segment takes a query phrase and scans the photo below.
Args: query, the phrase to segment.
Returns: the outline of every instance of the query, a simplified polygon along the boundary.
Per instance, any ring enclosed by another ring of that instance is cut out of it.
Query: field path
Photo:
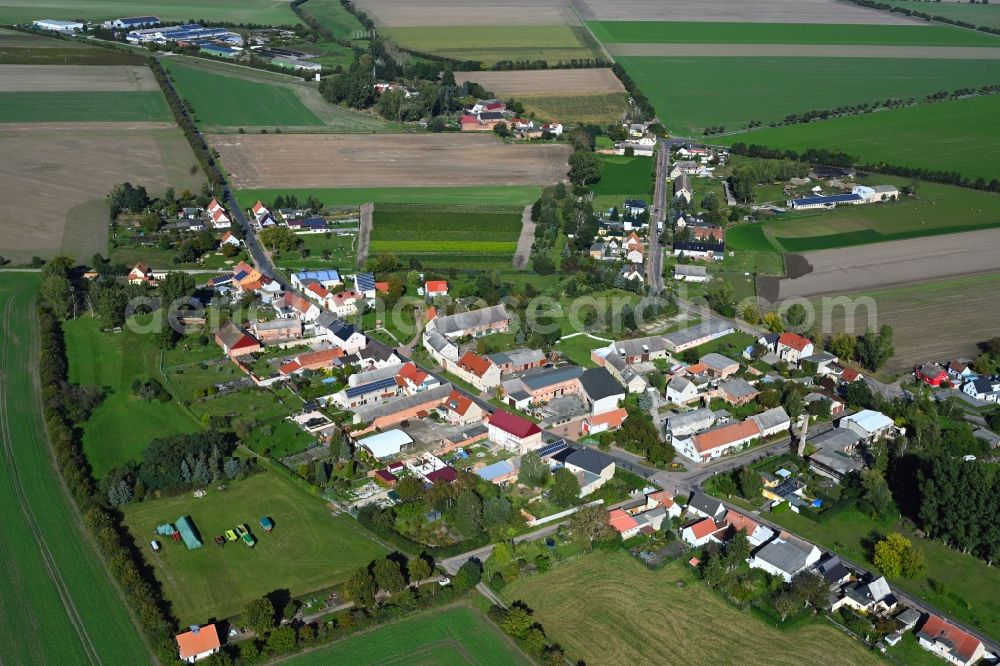
[[[363,266],[368,256],[370,239],[373,222],[374,203],[365,203],[360,206],[359,225],[359,230],[357,238],[358,245],[357,264],[359,268]]]
[[[522,229],[517,244],[517,248],[513,258],[513,265],[515,269],[524,269],[529,261],[531,249],[534,241],[536,224],[531,218],[532,206],[526,206],[522,213]]]
[[[734,57],[780,57],[867,58],[988,60],[1000,59],[1000,48],[986,47],[915,46],[861,45],[810,45],[788,44],[681,44],[659,43],[611,43],[604,46],[612,56],[694,57],[711,56]]]

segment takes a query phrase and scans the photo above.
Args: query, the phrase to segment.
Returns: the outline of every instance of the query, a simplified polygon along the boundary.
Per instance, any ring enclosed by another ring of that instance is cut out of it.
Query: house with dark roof
[[[673,256],[678,257],[682,256],[691,259],[723,261],[725,252],[725,242],[703,241],[676,241],[673,246]]]
[[[882,577],[870,579],[847,584],[841,588],[841,596],[832,603],[830,611],[834,612],[845,606],[867,613],[878,615],[885,615],[895,610],[897,601],[890,588],[886,578]]]
[[[565,468],[576,475],[581,488],[579,497],[584,497],[596,491],[614,476],[616,466],[614,460],[608,456],[592,448],[587,447],[575,450],[564,459],[563,464]]]
[[[791,582],[792,578],[814,564],[820,559],[821,553],[816,546],[791,536],[783,531],[778,537],[761,548],[752,556],[749,563],[751,568],[760,568],[773,575],[782,577],[786,582]]]
[[[697,516],[708,517],[714,519],[720,519],[724,514],[726,509],[722,502],[700,491],[694,491],[688,503],[687,508],[688,512]]]
[[[619,402],[625,399],[625,391],[605,367],[585,369],[578,378],[582,394],[590,409],[592,416],[612,411],[618,408]]]

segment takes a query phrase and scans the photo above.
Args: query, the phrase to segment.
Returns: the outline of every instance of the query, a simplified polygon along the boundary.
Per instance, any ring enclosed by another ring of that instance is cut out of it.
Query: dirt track
[[[535,234],[536,224],[531,218],[531,206],[526,206],[522,213],[522,229],[517,244],[517,248],[513,260],[513,266],[517,269],[522,269],[526,267],[530,258],[531,249],[534,242]]]
[[[379,27],[407,27],[513,25],[579,25],[579,20],[565,0],[515,0],[499,3],[488,0],[425,0],[418,2],[411,0],[357,0],[354,4],[368,13]]]
[[[890,58],[913,59],[1000,59],[1000,48],[984,47],[889,46],[873,45],[807,45],[785,44],[667,44],[645,43],[621,43],[605,45],[611,56],[649,56],[672,57],[707,56],[752,57],[817,57],[840,58]]]
[[[483,185],[549,185],[566,178],[569,147],[553,145],[511,145],[501,143],[490,134],[354,135],[270,135],[208,135],[208,141],[217,149],[237,188],[270,187],[417,187]]]
[[[609,68],[595,68],[597,69],[545,70],[455,72],[456,81],[460,83],[470,80],[480,84],[497,95],[510,95],[596,93],[607,93],[622,92],[626,89]]]
[[[882,243],[814,252],[802,255],[812,268],[812,272],[795,279],[780,280],[779,298],[807,297],[825,294],[877,289],[883,287],[932,280],[947,277],[997,271],[1000,266],[1000,228],[980,231]]]
[[[58,91],[150,91],[160,89],[152,73],[147,67],[133,66],[84,66],[62,65],[0,65],[0,92],[23,91],[41,92]]]
[[[571,0],[583,20],[746,22],[777,23],[897,24],[914,24],[915,20],[896,14],[861,7],[845,1],[830,0],[605,0]]]

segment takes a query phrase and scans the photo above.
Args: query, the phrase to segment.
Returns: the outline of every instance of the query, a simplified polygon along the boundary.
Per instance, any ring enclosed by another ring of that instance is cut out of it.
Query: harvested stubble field
[[[421,187],[477,185],[552,185],[566,177],[569,147],[559,145],[513,145],[501,143],[491,136],[448,134],[394,135],[294,135],[290,134],[234,135],[208,135],[210,143],[218,152],[236,188],[322,188],[334,185],[341,187]]]
[[[536,186],[522,185],[517,186],[411,187],[379,188],[264,188],[238,190],[237,197],[243,207],[250,207],[258,200],[269,202],[279,195],[293,195],[303,200],[314,196],[326,206],[357,206],[364,203],[429,203],[440,204],[529,205],[538,199],[542,188]]]
[[[438,268],[459,267],[510,266],[522,228],[522,209],[518,206],[447,206],[420,204],[378,204],[375,209],[370,243],[369,256],[382,252],[390,252],[402,257],[416,257],[426,266]]]
[[[456,82],[472,81],[480,84],[498,96],[516,95],[552,95],[586,93],[605,93],[624,92],[624,86],[609,68],[593,68],[587,69],[553,70],[492,71],[455,72]]]
[[[835,627],[818,621],[783,630],[767,625],[751,612],[738,610],[721,599],[679,562],[653,572],[625,553],[595,552],[562,564],[547,573],[521,579],[501,591],[506,601],[522,600],[535,611],[536,620],[544,626],[548,638],[561,644],[572,658],[585,660],[587,664],[678,665],[700,664],[791,665],[803,663],[856,665],[880,663],[877,657]],[[691,627],[725,626],[727,635],[740,637],[731,641],[709,639]],[[581,591],[586,589],[586,602],[581,604]]]
[[[42,18],[69,20],[88,19],[111,19],[127,16],[155,15],[164,21],[181,21],[194,20],[223,21],[234,24],[251,23],[270,25],[294,25],[300,23],[286,0],[212,0],[208,2],[193,0],[90,0],[84,3],[79,0],[0,0],[0,23],[23,23]]]
[[[473,25],[426,27],[400,27],[386,28],[381,31],[389,40],[403,48],[440,55],[459,60],[475,60],[490,64],[502,61],[544,60],[552,63],[577,59],[598,58],[604,56],[600,46],[592,37],[586,27],[562,25]]]
[[[681,21],[704,22],[884,24],[912,24],[916,21],[901,15],[883,12],[836,0],[797,0],[791,8],[787,0],[755,0],[751,3],[744,0],[660,0],[570,0],[582,19],[589,21]]]
[[[579,25],[579,20],[566,0],[514,0],[498,4],[489,0],[434,0],[416,3],[409,0],[359,0],[355,4],[372,18],[379,27],[415,27],[513,25]]]
[[[125,181],[142,184],[155,195],[171,184],[179,191],[186,189],[196,190],[203,180],[195,158],[180,131],[166,123],[83,123],[49,124],[0,124],[0,154],[17,157],[0,163],[0,180],[5,186],[5,205],[0,220],[4,257],[16,262],[25,262],[35,255],[47,257],[63,253],[86,262],[97,252],[107,252],[108,212],[104,199],[113,186]]]
[[[159,87],[149,67],[113,65],[109,66],[49,65],[0,65],[0,92],[110,91],[123,92],[158,91]]]
[[[1000,133],[995,131],[995,119],[1000,117],[1000,94],[930,104],[926,104],[895,110],[756,131],[724,137],[719,142],[730,145],[736,141],[801,152],[811,148],[841,149],[864,164],[888,164],[929,169],[954,171],[970,178],[982,177],[987,181],[1000,177]]]
[[[525,113],[534,115],[535,119],[574,124],[589,123],[603,125],[620,121],[627,106],[627,93],[611,93],[609,94],[573,94],[551,95],[518,95],[517,100],[523,105]]]
[[[895,354],[886,367],[887,372],[903,372],[929,359],[962,356],[974,357],[978,352],[977,344],[1000,334],[1000,273],[988,274],[924,282],[887,289],[853,292],[837,295],[852,299],[872,298],[876,307],[876,326],[893,325]],[[859,307],[855,317],[850,317],[845,307],[830,307],[824,310],[824,298],[812,298],[818,314],[827,313],[828,319],[818,321],[823,331],[836,332],[845,330],[863,334],[867,321],[865,307]],[[947,326],[936,327],[933,334],[928,334],[927,325],[931,321],[950,322]]]
[[[789,277],[773,282],[771,278],[761,278],[761,293],[770,300],[804,297],[860,290],[869,290],[942,278],[996,271],[1000,261],[1000,229],[986,230],[820,251],[788,256]]]

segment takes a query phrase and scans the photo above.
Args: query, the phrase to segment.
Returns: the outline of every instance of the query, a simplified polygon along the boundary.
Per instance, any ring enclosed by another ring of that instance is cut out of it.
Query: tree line
[[[969,22],[951,18],[901,6],[897,6],[875,0],[849,0],[856,4],[865,7],[922,18],[929,21],[934,21],[944,23],[988,33],[1000,35],[1000,28],[977,25]],[[989,0],[983,0],[983,4],[987,4]]]

